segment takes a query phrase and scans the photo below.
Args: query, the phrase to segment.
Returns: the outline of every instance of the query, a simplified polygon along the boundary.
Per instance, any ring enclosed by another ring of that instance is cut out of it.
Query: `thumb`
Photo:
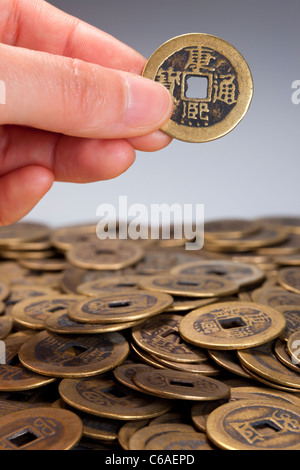
[[[0,78],[6,84],[6,104],[1,108],[0,124],[9,124],[24,125],[59,133],[80,137],[101,138],[128,138],[148,134],[160,128],[171,116],[173,103],[170,93],[160,84],[148,79],[127,72],[110,69],[83,61],[36,51],[0,44]]]

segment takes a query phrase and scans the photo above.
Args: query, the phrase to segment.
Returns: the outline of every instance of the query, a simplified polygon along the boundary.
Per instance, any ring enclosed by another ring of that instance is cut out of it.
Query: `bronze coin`
[[[126,363],[128,364],[123,364],[117,367],[113,371],[114,377],[121,383],[126,386],[140,392],[143,392],[143,389],[142,389],[136,385],[133,379],[136,373],[143,371],[150,371],[154,369],[150,366],[142,363]]]
[[[96,297],[104,293],[116,292],[119,293],[123,291],[127,293],[132,289],[138,290],[140,286],[139,282],[141,278],[141,275],[136,275],[126,275],[110,277],[102,279],[98,279],[91,281],[78,285],[77,290],[78,294],[83,295]]]
[[[271,307],[250,302],[238,302],[228,302],[213,304],[193,311],[184,316],[180,323],[179,328],[180,335],[187,341],[197,346],[212,349],[243,349],[260,345],[277,337],[284,331],[286,324],[284,316],[279,312]]]
[[[38,407],[12,413],[1,418],[0,427],[0,450],[68,450],[73,448],[80,439],[82,435],[82,423],[79,417],[74,413],[70,411],[48,407]]]
[[[158,436],[150,440],[150,442],[146,445],[145,450],[165,450],[163,451],[172,450],[172,451],[179,450],[183,450],[192,449],[195,451],[214,450],[214,448],[208,439],[205,433],[197,432],[198,431],[188,432],[184,431],[179,433],[171,431],[161,436]]]
[[[238,292],[239,288],[238,284],[233,281],[230,281],[226,279],[222,279],[217,276],[209,275],[201,277],[199,276],[190,276],[162,274],[150,277],[146,277],[140,281],[140,287],[143,289],[147,289],[160,292],[164,292],[176,296],[183,296],[185,295],[191,297],[214,297],[230,295]]]
[[[18,222],[8,226],[4,226],[0,227],[0,245],[12,247],[15,243],[26,242],[30,242],[42,239],[49,236],[51,232],[50,228],[43,224],[38,223],[26,222]]]
[[[75,408],[97,416],[121,420],[136,420],[152,418],[163,414],[172,408],[172,404],[170,401],[147,396],[122,385],[110,375],[102,374],[94,377],[78,379],[63,379],[59,385],[59,392],[64,401]]]
[[[264,400],[237,400],[223,405],[214,410],[208,417],[206,425],[206,430],[208,438],[219,448],[227,450],[300,450],[299,434],[300,430],[300,412],[299,408],[287,403],[275,400],[271,402]]]
[[[289,291],[294,292],[298,294],[300,294],[300,267],[286,267],[288,268],[283,268],[279,270],[277,279],[279,284],[284,288],[288,290]]]
[[[271,307],[276,308],[282,305],[300,305],[300,295],[296,293],[290,292],[281,287],[275,287],[268,288],[262,288],[255,291],[252,296],[254,302],[255,302],[271,306]]]
[[[169,423],[164,424],[160,424],[152,426],[146,426],[138,430],[130,437],[128,445],[130,451],[142,450],[146,450],[146,446],[151,442],[151,440],[159,436],[160,438],[164,435],[172,431],[177,433],[179,437],[183,432],[193,432],[194,430],[193,426],[187,424]]]
[[[85,242],[93,242],[97,241],[96,228],[96,224],[88,224],[86,225],[80,225],[64,227],[60,227],[52,230],[51,237],[50,237],[52,245],[59,250],[66,251],[72,248],[74,244]]]
[[[223,136],[229,132],[242,120],[248,109],[252,98],[253,88],[251,73],[247,64],[244,59],[234,47],[225,41],[212,35],[195,33],[185,34],[171,39],[160,46],[152,55],[147,62],[143,72],[144,76],[160,83],[166,87],[172,95],[174,103],[174,109],[171,118],[162,128],[165,133],[180,140],[191,142],[207,142]],[[205,81],[206,92],[202,98],[188,95],[188,87],[191,80]]]
[[[127,423],[123,424],[119,431],[118,436],[118,441],[122,449],[127,450],[129,450],[129,441],[131,437],[137,430],[142,428],[148,425],[150,420],[146,419],[147,420],[128,421]]]
[[[257,221],[250,220],[244,219],[217,219],[205,223],[205,238],[208,239],[222,238],[226,237],[231,238],[240,238],[256,232],[261,228],[261,223]]]
[[[102,271],[91,269],[86,269],[78,267],[72,266],[67,269],[63,271],[61,278],[60,287],[63,292],[69,294],[78,294],[77,287],[81,284],[95,280],[105,279],[105,278],[109,277],[113,278],[114,274],[114,271]]]
[[[208,359],[208,360],[198,363],[188,363],[178,362],[167,360],[157,356],[153,355],[152,356],[154,359],[166,368],[170,369],[174,369],[179,371],[183,371],[191,373],[200,374],[206,376],[215,376],[219,375],[222,371],[220,367],[219,367],[214,363]]]
[[[144,255],[144,251],[140,245],[136,244],[130,240],[106,240],[104,241],[98,240],[95,242],[84,242],[76,244],[69,250],[66,253],[66,258],[72,265],[88,269],[109,270],[118,270],[136,264]]]
[[[208,352],[209,356],[221,367],[233,373],[245,378],[250,378],[249,375],[241,366],[237,356],[236,351],[232,350],[215,350],[209,349]]]
[[[40,271],[61,271],[69,267],[69,263],[67,261],[64,257],[50,257],[52,258],[36,259],[31,258],[29,259],[23,258],[19,259],[20,265],[28,269]]]
[[[62,312],[62,311],[66,312],[69,307],[76,304],[82,297],[74,295],[60,294],[58,293],[49,295],[33,296],[17,303],[12,307],[11,314],[15,323],[19,325],[39,330],[45,329],[45,321],[48,316],[58,311]]]
[[[45,295],[57,295],[57,293],[54,289],[49,287],[39,286],[35,284],[29,284],[23,285],[15,284],[10,287],[10,292],[8,297],[6,300],[6,305],[13,305],[22,301],[27,300],[33,297],[37,297]]]
[[[132,338],[138,346],[150,354],[153,354],[158,357],[176,362],[193,363],[204,362],[208,359],[206,351],[191,345],[182,340],[179,331],[179,325],[182,319],[180,315],[164,313],[149,319],[132,329]]]
[[[204,261],[200,261],[177,266],[171,270],[171,274],[178,275],[190,275],[194,276],[211,275],[215,275],[219,276],[223,279],[231,280],[235,282],[240,286],[247,286],[262,281],[264,278],[264,273],[259,268],[254,265],[246,263],[240,263],[227,260],[208,260]]]
[[[238,351],[238,356],[242,364],[251,372],[273,383],[296,389],[300,389],[300,376],[298,373],[287,367],[279,361],[274,353],[274,342],[269,342],[260,346],[241,351]]]
[[[26,341],[21,347],[19,353],[19,358],[22,364],[27,368],[35,372],[52,377],[81,377],[99,374],[111,369],[122,363],[126,358],[129,352],[129,345],[126,339],[118,332],[106,333],[98,335],[75,335],[70,337],[69,335],[59,335],[46,331],[41,331]]]
[[[131,290],[127,294],[123,292],[119,294],[115,293],[102,294],[101,296],[91,298],[87,298],[76,304],[68,313],[71,319],[79,322],[94,323],[117,323],[126,322],[144,319],[162,312],[172,304],[173,299],[170,295],[162,293],[157,293],[141,290],[135,291]]]
[[[230,396],[230,388],[223,383],[210,377],[201,376],[196,374],[173,370],[167,369],[163,369],[136,373],[133,379],[137,385],[144,389],[146,393],[154,394],[161,397],[166,398],[188,400],[216,400]]]
[[[298,305],[282,305],[276,306],[276,310],[277,310],[283,314],[286,320],[286,328],[284,332],[282,333],[281,337],[286,341],[287,341],[290,335],[299,329],[300,329],[300,304]]]
[[[300,253],[292,253],[294,254],[289,254],[283,255],[276,257],[276,263],[280,266],[300,266]]]
[[[204,298],[200,298],[184,296],[174,296],[172,305],[166,309],[166,312],[178,312],[179,314],[202,306],[217,302],[219,299],[216,297]]]

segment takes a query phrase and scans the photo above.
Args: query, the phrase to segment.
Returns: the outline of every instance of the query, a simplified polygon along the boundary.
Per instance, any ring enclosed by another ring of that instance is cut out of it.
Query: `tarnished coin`
[[[108,293],[115,292],[119,293],[123,291],[127,293],[132,289],[140,289],[140,282],[142,275],[132,275],[126,275],[110,277],[102,279],[98,279],[81,284],[76,289],[79,294],[89,296],[98,296],[102,294]]]
[[[122,384],[137,391],[144,392],[141,388],[136,385],[133,379],[136,373],[143,371],[152,371],[153,369],[152,367],[146,364],[140,363],[126,363],[128,364],[123,364],[117,367],[113,371],[114,377]]]
[[[0,423],[0,450],[68,450],[73,448],[81,438],[83,426],[79,417],[74,413],[68,410],[59,409],[48,407],[38,407],[12,413],[1,418]]]
[[[191,363],[177,362],[169,360],[153,355],[152,356],[155,360],[166,368],[170,369],[174,369],[179,371],[183,371],[191,373],[200,374],[206,376],[217,376],[222,372],[221,368],[217,366],[214,362],[209,359],[200,363]]]
[[[227,237],[232,238],[240,238],[256,232],[261,228],[261,223],[257,221],[250,220],[244,219],[220,219],[216,220],[212,220],[205,223],[205,239],[211,239]]]
[[[167,256],[162,254],[162,250],[156,249],[157,250],[152,249],[150,250],[146,250],[145,255],[141,261],[136,265],[136,273],[143,275],[154,275],[164,273],[168,274],[171,269],[178,265],[186,263],[199,261],[199,254],[197,257],[189,252],[183,252],[168,249]]]
[[[34,296],[26,300],[22,300],[14,305],[11,310],[11,314],[15,323],[32,329],[41,330],[45,329],[45,321],[48,316],[58,311],[61,313],[67,311],[68,307],[75,305],[82,297],[74,295],[62,294],[57,293],[57,294]]]
[[[287,350],[290,355],[292,359],[292,362],[297,365],[300,365],[300,330],[298,330],[293,333],[290,336],[287,342]]]
[[[189,400],[216,400],[230,396],[230,388],[223,383],[213,378],[185,372],[166,369],[162,370],[158,370],[139,372],[133,377],[135,383],[148,393],[162,397],[174,399]]]
[[[300,294],[300,267],[286,267],[288,268],[283,268],[279,270],[277,279],[279,284],[284,288],[295,293]]]
[[[258,376],[262,377],[270,382],[295,389],[300,389],[300,376],[298,373],[287,367],[280,361],[279,361],[274,352],[274,342],[269,342],[260,346],[241,351],[238,351],[238,356],[242,364],[251,372]]]
[[[283,314],[268,306],[254,303],[237,301],[238,302],[229,302],[219,303],[197,309],[185,315],[181,321],[179,327],[180,334],[186,341],[198,346],[211,349],[243,349],[260,345],[277,337],[284,331],[286,324]]]
[[[172,305],[166,309],[166,312],[178,312],[179,314],[183,312],[189,311],[196,308],[216,302],[220,299],[216,297],[204,298],[200,298],[184,296],[174,296]]]
[[[213,410],[226,403],[229,401],[229,398],[225,399],[207,402],[198,402],[194,403],[191,409],[190,413],[192,421],[196,428],[203,432],[206,432],[206,422],[209,415]]]
[[[41,331],[26,341],[21,347],[19,353],[19,358],[22,364],[27,368],[37,373],[51,377],[79,377],[95,375],[114,368],[125,360],[129,352],[129,345],[126,339],[119,332],[105,333],[98,335],[75,335],[71,337],[67,335],[59,335],[46,331]]]
[[[152,292],[143,290],[129,291],[127,294],[123,292],[119,294],[115,293],[102,294],[101,296],[86,299],[79,302],[70,309],[68,313],[71,319],[79,322],[94,323],[118,323],[139,320],[147,318],[157,314],[165,310],[173,303],[173,299],[169,294]]]
[[[219,276],[224,279],[235,281],[240,286],[246,286],[257,283],[263,280],[265,276],[263,272],[256,266],[251,264],[235,262],[227,260],[208,260],[204,261],[200,261],[177,266],[171,270],[171,274],[178,275],[190,275],[194,276],[213,275]]]
[[[138,430],[130,437],[128,445],[129,450],[146,450],[146,446],[154,439],[159,436],[160,437],[170,432],[176,432],[180,436],[182,432],[193,432],[194,430],[193,426],[187,424],[169,423],[164,424],[159,424],[152,426],[146,426]]]
[[[130,240],[98,240],[95,242],[84,242],[76,244],[69,250],[66,253],[66,257],[71,264],[88,269],[109,270],[117,270],[136,264],[144,255],[144,251],[140,245]]]
[[[299,437],[300,429],[300,409],[287,403],[284,405],[282,401],[250,400],[239,400],[222,405],[214,410],[208,417],[206,425],[206,430],[208,438],[218,447],[225,450],[300,450],[300,445]]]
[[[277,358],[287,367],[299,373],[300,375],[300,356],[297,361],[296,359],[288,349],[287,346],[287,342],[280,339],[277,339],[274,345],[274,352]],[[300,353],[300,347],[298,352]],[[298,346],[300,345],[299,341]],[[297,342],[296,345],[297,347]]]
[[[145,420],[129,421],[122,425],[122,426],[119,431],[118,436],[118,441],[122,449],[127,450],[129,450],[129,441],[132,435],[138,430],[145,427],[149,424],[150,418]]]
[[[137,326],[132,329],[132,337],[136,344],[150,354],[154,354],[157,357],[161,357],[175,362],[194,363],[204,362],[208,360],[207,352],[191,345],[183,341],[179,333],[179,325],[182,319],[180,315],[165,313],[147,320],[140,325]]]
[[[2,226],[0,229],[0,245],[8,246],[11,247],[16,243],[34,241],[42,239],[49,236],[51,229],[47,226],[43,224],[38,223],[26,222],[17,222],[19,223],[12,224],[8,226]]]
[[[272,404],[273,400],[280,401],[284,403],[292,404],[300,409],[300,398],[294,394],[268,388],[260,386],[259,387],[253,386],[246,386],[244,387],[236,387],[231,388],[231,394],[230,401],[233,401],[243,399],[248,399],[269,400]]]
[[[35,389],[49,384],[55,381],[55,379],[51,377],[47,377],[40,375],[25,368],[18,359],[18,353],[21,346],[29,337],[26,335],[13,335],[4,339],[5,347],[5,363],[0,365],[0,391],[13,392]]]
[[[172,450],[170,451],[179,450],[183,450],[185,451],[190,450],[197,451],[210,450],[214,450],[214,448],[208,439],[205,433],[197,432],[198,431],[188,432],[185,431],[180,433],[171,431],[161,436],[158,436],[150,440],[150,442],[146,445],[145,450]]]
[[[103,271],[91,269],[86,269],[78,267],[72,266],[64,270],[61,277],[60,286],[61,290],[65,293],[70,294],[78,294],[77,287],[81,284],[95,280],[104,279],[107,277],[113,279],[114,271]]]
[[[17,284],[11,286],[9,295],[7,298],[5,303],[10,306],[20,302],[24,300],[28,300],[33,297],[38,297],[46,295],[53,295],[58,294],[52,288],[30,284],[22,285]]]
[[[244,117],[249,107],[253,92],[253,84],[250,70],[243,57],[232,45],[221,39],[211,35],[196,33],[179,36],[171,39],[159,47],[149,59],[143,71],[143,75],[164,85],[172,95],[174,103],[173,113],[169,121],[163,126],[162,130],[169,135],[180,140],[191,142],[207,142],[223,136],[232,130]],[[205,88],[198,93],[192,91],[190,96],[188,88],[194,81]]]
[[[286,320],[286,327],[284,331],[281,336],[283,339],[287,341],[290,335],[296,331],[300,329],[300,304],[298,305],[282,305],[276,306],[276,310],[277,310],[283,314]]]
[[[170,294],[174,296],[183,296],[185,295],[191,297],[214,297],[231,295],[237,293],[239,289],[239,285],[233,281],[222,279],[217,276],[209,275],[201,277],[199,276],[190,276],[161,274],[159,275],[146,277],[140,281],[140,287],[143,289],[147,289]]]
[[[257,289],[252,295],[253,301],[259,303],[271,306],[271,307],[276,308],[282,305],[286,306],[287,305],[300,305],[300,294],[290,292],[283,288],[278,286],[279,287],[274,287]]]
[[[209,349],[208,352],[209,356],[221,367],[233,373],[246,378],[250,378],[249,374],[241,367],[239,360],[237,356],[236,351],[232,350],[215,350]]]
[[[172,404],[169,400],[165,400],[155,397],[151,397],[142,394],[122,385],[110,375],[103,374],[94,377],[81,379],[63,379],[59,385],[59,392],[63,400],[73,407],[94,415],[109,418],[123,420],[137,420],[151,418],[165,413],[172,408]]]
[[[144,350],[139,347],[133,342],[131,342],[130,345],[131,351],[133,355],[136,359],[137,361],[141,361],[151,366],[152,367],[160,369],[164,369],[166,367],[165,366],[158,362],[157,358],[152,355],[149,354]]]
[[[283,255],[276,257],[276,263],[280,266],[300,266],[300,253],[295,253],[293,254],[289,254]]]
[[[67,313],[62,312],[58,311],[58,312],[52,314],[46,318],[44,324],[44,328],[54,333],[71,335],[76,334],[90,334],[103,333],[123,330],[132,327],[142,322],[141,321],[125,322],[120,323],[104,324],[94,324],[79,322],[70,319]]]
[[[94,242],[97,240],[96,229],[96,222],[95,224],[91,224],[71,226],[57,228],[52,230],[50,239],[53,246],[62,251],[66,251],[72,248],[75,244],[85,242]]]
[[[55,258],[33,259],[29,259],[23,258],[19,259],[20,265],[28,269],[40,271],[61,271],[68,268],[69,264],[67,260],[63,257],[53,257]]]

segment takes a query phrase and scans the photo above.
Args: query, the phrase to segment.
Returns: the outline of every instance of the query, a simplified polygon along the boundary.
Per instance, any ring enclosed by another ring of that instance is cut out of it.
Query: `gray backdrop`
[[[299,213],[299,138],[300,106],[292,103],[292,82],[300,79],[300,0],[108,0],[49,0],[53,5],[107,32],[136,49],[147,58],[165,41],[177,35],[192,32],[202,32],[219,36],[234,45],[248,61],[254,80],[254,96],[249,112],[241,123],[228,135],[213,142],[202,144],[192,144],[174,140],[166,149],[153,153],[138,152],[135,164],[123,175],[113,180],[85,185],[55,183],[52,189],[26,219],[43,221],[55,226],[92,220],[96,219],[96,208],[102,202],[114,204],[118,208],[118,195],[127,195],[129,204],[140,203],[148,206],[153,203],[205,204],[205,220],[221,217],[255,217],[270,214],[285,214],[294,215]]]

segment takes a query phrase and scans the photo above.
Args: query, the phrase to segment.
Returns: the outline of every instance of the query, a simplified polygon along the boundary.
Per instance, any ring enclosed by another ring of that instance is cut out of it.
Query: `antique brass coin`
[[[237,400],[223,405],[214,410],[208,417],[206,425],[206,430],[208,438],[218,447],[224,450],[300,450],[300,445],[299,437],[300,429],[300,409],[290,404],[275,400],[271,402],[264,400]]]
[[[19,261],[20,265],[28,269],[40,271],[60,271],[68,268],[69,267],[69,263],[67,261],[64,257],[58,257],[56,258],[33,259],[20,258]]]
[[[254,233],[261,228],[261,224],[257,221],[248,220],[242,219],[225,219],[221,220],[217,220],[209,221],[205,223],[205,240],[210,239],[227,238],[240,238]]]
[[[194,451],[214,450],[214,448],[207,438],[205,433],[197,432],[198,431],[188,432],[185,431],[180,433],[176,432],[169,432],[161,436],[151,439],[149,443],[146,445],[145,450],[171,450],[173,451],[178,450],[182,450],[187,451],[188,448]]]
[[[85,242],[94,242],[98,240],[96,233],[96,224],[89,224],[85,225],[62,227],[52,230],[51,237],[50,237],[52,245],[59,250],[64,252],[72,248],[74,244]]]
[[[173,303],[173,299],[170,295],[163,293],[157,293],[143,290],[131,291],[127,294],[123,292],[119,294],[115,293],[108,293],[94,298],[87,298],[79,302],[70,309],[68,313],[71,319],[79,322],[94,323],[117,323],[126,322],[144,319],[158,314],[166,309]]]
[[[171,269],[178,265],[183,264],[190,262],[195,262],[199,260],[199,256],[191,255],[190,253],[177,251],[168,249],[167,256],[163,254],[162,250],[157,250],[152,249],[150,250],[146,250],[145,255],[141,261],[137,265],[135,270],[137,274],[146,275],[153,275],[165,273],[169,273]]]
[[[265,217],[262,219],[258,219],[258,222],[264,223],[265,224],[272,225],[279,228],[283,228],[285,229],[289,232],[296,233],[300,233],[300,217],[296,216],[297,217],[289,216],[268,216],[270,217]]]
[[[127,293],[132,289],[139,289],[140,287],[139,281],[141,280],[142,275],[124,275],[120,276],[109,277],[105,279],[99,279],[91,281],[81,284],[77,287],[77,292],[82,295],[91,296],[98,296],[104,293],[116,292],[119,293],[123,291]]]
[[[123,424],[119,431],[118,436],[118,441],[122,449],[127,450],[129,450],[129,441],[132,435],[138,430],[145,427],[149,424],[149,419],[145,420],[129,421],[127,423]]]
[[[201,401],[206,400],[216,400],[230,396],[230,388],[223,383],[210,377],[201,376],[196,374],[173,370],[167,369],[157,370],[142,372],[138,372],[133,378],[136,384],[142,388],[147,393],[153,394],[165,398],[188,400],[197,400]]]
[[[47,295],[54,295],[58,293],[54,289],[47,287],[29,284],[23,285],[16,284],[11,286],[9,295],[6,300],[6,305],[10,306],[20,302],[24,300],[29,300],[29,298],[42,296]]]
[[[5,315],[0,317],[0,339],[2,339],[6,338],[11,331],[13,326],[13,321],[11,317],[12,316]]]
[[[160,292],[164,292],[176,296],[183,296],[185,295],[191,297],[212,297],[225,296],[237,293],[239,289],[238,284],[233,281],[230,281],[226,279],[222,279],[217,276],[209,275],[201,277],[199,276],[190,276],[161,274],[159,275],[146,277],[140,281],[140,287],[143,289],[147,289]]]
[[[276,257],[276,262],[278,265],[287,266],[300,266],[300,253],[295,253],[293,254],[281,256]]]
[[[136,359],[145,363],[151,366],[152,367],[160,369],[164,369],[166,367],[165,366],[158,362],[157,358],[152,355],[148,354],[145,350],[143,350],[139,347],[133,342],[131,342],[130,345],[131,351]]]
[[[283,288],[274,286],[269,288],[262,288],[254,291],[252,295],[253,301],[259,303],[263,304],[268,305],[276,309],[279,306],[284,305],[282,306],[293,305],[300,305],[300,294],[290,292]]]
[[[151,442],[151,440],[159,436],[160,437],[172,431],[177,433],[180,436],[182,432],[193,432],[194,430],[193,426],[187,424],[169,423],[164,424],[160,424],[152,426],[146,426],[138,430],[133,434],[129,440],[129,450],[146,450],[146,446]]]
[[[300,409],[300,398],[291,393],[287,393],[269,388],[252,386],[241,387],[231,388],[231,394],[230,401],[233,401],[243,399],[248,399],[269,400],[272,404],[273,400],[280,401],[284,403],[292,404]]]
[[[97,240],[97,242],[86,242],[75,244],[71,249],[66,252],[66,257],[71,264],[88,269],[109,270],[118,270],[136,264],[144,255],[144,251],[139,244],[136,244],[130,240],[104,240],[106,241]]]
[[[173,407],[170,401],[147,396],[122,385],[110,375],[103,374],[95,377],[79,379],[63,379],[59,385],[59,392],[63,400],[75,408],[94,415],[113,419],[126,420],[137,420],[151,418],[165,413]]]
[[[23,259],[27,260],[28,259],[40,259],[53,258],[56,254],[57,253],[53,250],[29,251],[21,250],[19,251],[10,249],[10,250],[6,249],[0,251],[0,257],[6,259],[15,259],[19,260]]]
[[[229,399],[225,399],[221,400],[218,400],[210,402],[198,402],[194,403],[191,409],[190,413],[192,421],[196,428],[203,432],[206,432],[206,422],[209,415],[213,410],[217,408],[223,404],[227,403]]]
[[[55,381],[55,379],[51,377],[47,377],[28,370],[22,365],[18,359],[18,353],[21,346],[29,337],[26,335],[19,335],[17,336],[13,335],[4,339],[5,347],[5,364],[0,364],[0,391],[13,392],[35,389],[46,385]]]
[[[119,332],[105,333],[98,335],[75,335],[71,337],[67,335],[58,335],[45,331],[41,331],[26,341],[21,347],[19,353],[19,358],[22,364],[27,368],[35,372],[52,377],[79,377],[95,375],[114,368],[125,360],[129,352],[129,346],[127,341]]]
[[[223,136],[232,130],[244,117],[250,105],[253,92],[253,85],[251,73],[247,64],[239,52],[231,45],[222,39],[206,34],[195,33],[179,36],[171,39],[159,47],[149,59],[143,71],[143,75],[164,85],[172,95],[174,103],[174,111],[168,123],[163,126],[162,130],[169,135],[180,140],[191,142],[207,142]],[[188,96],[188,86],[194,81],[205,82],[205,91],[199,94]]]
[[[242,377],[249,378],[249,375],[241,366],[235,351],[233,350],[215,350],[209,349],[208,352],[209,356],[221,367],[229,371]]]
[[[174,296],[172,305],[166,309],[166,312],[178,312],[179,314],[183,312],[189,311],[196,308],[213,303],[217,302],[219,299],[216,297],[204,298],[200,298],[184,296]]]
[[[215,376],[219,375],[222,371],[216,364],[209,360],[199,363],[189,363],[177,362],[164,359],[154,355],[151,356],[162,365],[166,368],[170,369],[174,369],[180,371],[184,371],[186,372],[200,374],[206,376]]]
[[[80,296],[63,294],[56,293],[58,294],[44,295],[28,298],[15,304],[11,310],[11,314],[15,323],[26,327],[41,330],[45,329],[45,321],[48,316],[58,311],[62,312],[62,311],[66,312],[67,308],[77,303],[81,298]]]
[[[153,369],[152,367],[146,364],[140,363],[130,363],[126,364],[123,364],[114,369],[113,373],[115,378],[121,383],[126,386],[140,392],[143,392],[143,389],[142,389],[136,385],[133,379],[136,373],[143,371],[152,371]]]
[[[181,321],[179,327],[180,335],[187,341],[197,346],[212,349],[227,349],[231,350],[235,349],[243,349],[260,345],[277,337],[284,331],[286,323],[284,316],[279,312],[271,307],[250,302],[229,302],[219,303],[197,309],[185,315]]]
[[[286,320],[286,327],[284,332],[282,333],[281,338],[282,338],[286,341],[287,341],[290,335],[296,331],[300,329],[300,304],[298,305],[286,305],[276,306],[276,310],[277,310],[283,314]]]
[[[274,353],[274,346],[273,342],[269,342],[260,346],[241,351],[238,351],[238,356],[241,362],[248,370],[268,381],[281,386],[287,387],[295,389],[300,389],[300,376],[298,373],[287,367],[279,361]]]
[[[287,342],[280,339],[277,339],[274,346],[274,352],[277,358],[287,367],[299,373],[300,375],[300,358],[298,358],[298,362],[289,352],[287,346]]]
[[[207,260],[205,261],[200,261],[177,266],[171,270],[171,274],[178,275],[191,275],[195,276],[210,275],[216,275],[224,279],[235,281],[240,286],[246,286],[260,282],[264,279],[264,274],[257,266],[246,263],[240,263],[227,260]]]
[[[63,271],[61,278],[60,287],[63,292],[69,294],[78,294],[77,287],[81,284],[95,280],[104,279],[109,276],[109,277],[113,278],[114,274],[114,271],[102,271],[91,269],[86,269],[78,267],[73,266]]]
[[[259,248],[257,251],[258,254],[270,256],[275,257],[276,261],[278,256],[292,255],[293,254],[299,253],[300,249],[300,234],[288,233],[288,237],[285,241],[273,246]]]
[[[45,320],[44,324],[44,328],[54,333],[63,334],[90,334],[103,333],[123,330],[132,327],[142,322],[141,321],[125,322],[120,323],[104,324],[94,324],[79,322],[70,319],[67,313],[61,312],[59,311],[48,316]]]
[[[298,330],[293,333],[290,336],[287,342],[287,350],[291,357],[293,363],[300,366],[300,330]]]
[[[186,410],[184,406],[183,408],[180,408],[180,412],[177,408],[174,409],[178,411],[171,411],[151,420],[149,424],[149,426],[151,426],[159,424],[170,424],[174,423],[185,424],[191,424],[191,421],[189,415],[188,417],[189,406]]]
[[[12,413],[1,418],[0,425],[0,450],[68,450],[73,448],[81,438],[83,426],[79,417],[74,413],[68,410],[59,409],[48,407],[38,407]]]
[[[34,241],[38,240],[43,239],[48,236],[51,232],[50,228],[43,224],[27,222],[17,222],[19,223],[12,224],[8,226],[4,226],[0,227],[0,245],[4,246],[11,247],[16,243]]]
[[[300,267],[286,267],[288,268],[283,268],[279,270],[277,279],[279,284],[284,288],[295,293],[300,294]]]
[[[137,326],[132,329],[132,337],[136,344],[150,354],[175,362],[194,363],[204,362],[208,360],[207,351],[196,348],[182,340],[179,331],[179,325],[182,319],[180,315],[165,313],[147,320],[140,325]]]

